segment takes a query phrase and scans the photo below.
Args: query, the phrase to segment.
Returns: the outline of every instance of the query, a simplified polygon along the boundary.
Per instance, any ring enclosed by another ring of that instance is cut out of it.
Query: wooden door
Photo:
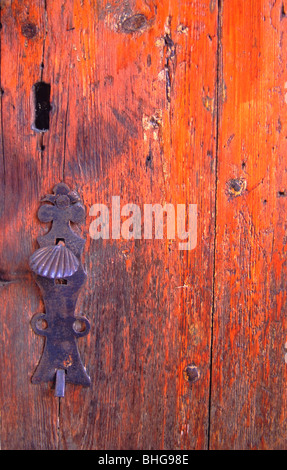
[[[287,449],[286,380],[287,331],[286,318],[287,90],[286,56],[287,10],[286,0],[197,0],[120,0],[1,0],[1,164],[0,168],[1,258],[1,444],[3,449],[159,449]],[[36,239],[50,228],[36,218],[41,199],[61,180],[78,191],[88,211],[81,234],[87,238],[83,262],[89,277],[77,303],[77,311],[85,313],[91,324],[90,334],[78,342],[81,356],[92,380],[90,389],[67,384],[65,398],[55,398],[51,384],[32,385],[31,378],[42,352],[43,342],[31,329],[30,321],[34,313],[43,311],[43,301],[27,261],[38,245]],[[88,229],[95,218],[88,212],[96,202],[111,208],[112,196],[120,196],[121,205],[129,204],[197,204],[197,244],[193,250],[178,250],[178,238],[93,239]],[[40,134],[33,129],[34,112],[33,85],[38,82],[50,85],[49,131]]]

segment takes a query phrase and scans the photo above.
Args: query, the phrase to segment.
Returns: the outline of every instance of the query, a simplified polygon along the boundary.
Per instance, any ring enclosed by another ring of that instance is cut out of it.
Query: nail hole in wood
[[[32,39],[37,33],[37,26],[33,23],[28,21],[28,22],[23,23],[21,29],[21,33],[28,39]]]
[[[200,379],[200,374],[199,370],[194,364],[186,366],[186,367],[183,372],[184,378],[185,380],[191,384],[195,383],[196,382]]]
[[[130,17],[129,17],[123,21],[122,26],[122,31],[126,33],[132,33],[140,30],[144,28],[147,24],[147,20],[144,14],[136,14]]]

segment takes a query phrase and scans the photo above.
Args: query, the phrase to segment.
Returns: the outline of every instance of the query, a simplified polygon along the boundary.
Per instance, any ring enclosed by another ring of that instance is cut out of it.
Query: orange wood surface
[[[283,1],[163,0],[84,0],[2,1],[1,6],[1,87],[0,196],[1,231],[0,244],[1,368],[1,444],[3,449],[286,449],[286,200],[286,132],[285,115],[287,84],[285,65],[287,7]],[[36,237],[49,229],[36,218],[40,200],[60,180],[77,189],[88,211],[82,234],[87,238],[83,262],[89,277],[77,303],[77,312],[85,314],[91,323],[90,335],[78,341],[80,352],[92,382],[88,389],[67,384],[65,398],[55,399],[50,384],[32,385],[30,380],[41,354],[43,341],[33,333],[29,322],[34,313],[43,311],[43,302],[28,265],[29,257],[37,247]],[[195,250],[178,251],[178,240],[93,240],[88,233],[93,218],[88,209],[97,202],[111,207],[112,196],[121,196],[121,204],[198,204],[198,238]],[[31,126],[33,118],[32,86],[39,80],[51,84],[50,127],[41,140]],[[189,366],[196,365],[200,379],[191,385],[187,372]]]
[[[286,130],[286,72],[285,68],[287,19],[283,16],[284,2],[251,1],[238,3],[234,17],[233,2],[223,2],[220,30],[220,60],[219,64],[221,88],[225,90],[225,96],[219,104],[219,128],[217,184],[217,201],[215,265],[215,293],[211,401],[211,448],[286,449],[286,364],[284,360],[286,343],[286,230],[287,178],[286,153],[287,149]],[[234,184],[234,180],[242,180],[237,189]]]

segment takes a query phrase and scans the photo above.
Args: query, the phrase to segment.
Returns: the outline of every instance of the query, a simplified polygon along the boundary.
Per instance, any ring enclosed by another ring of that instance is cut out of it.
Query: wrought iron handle
[[[77,347],[76,339],[88,334],[90,329],[90,322],[83,316],[75,317],[75,308],[79,293],[87,277],[81,262],[81,256],[85,242],[71,227],[70,222],[78,223],[82,222],[85,216],[85,209],[81,202],[78,194],[63,183],[58,183],[53,190],[53,194],[48,195],[41,201],[50,203],[41,206],[38,212],[39,219],[43,222],[52,222],[51,230],[43,236],[37,238],[40,248],[35,251],[30,258],[30,266],[36,277],[36,281],[41,290],[45,306],[45,313],[39,313],[34,315],[31,321],[31,325],[35,333],[45,337],[45,343],[42,356],[32,378],[32,383],[56,381],[55,390],[55,396],[64,396],[65,386],[65,381],[85,386],[90,386],[90,379],[82,362]]]

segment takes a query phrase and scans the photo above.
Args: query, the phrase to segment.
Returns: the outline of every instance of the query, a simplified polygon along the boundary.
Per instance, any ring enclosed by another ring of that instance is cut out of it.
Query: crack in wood
[[[165,27],[164,43],[165,55],[165,61],[164,65],[166,84],[166,98],[169,104],[171,101],[171,93],[172,83],[176,65],[176,47],[174,42],[171,36],[171,15],[167,19]]]
[[[207,449],[210,450],[211,434],[211,416],[212,394],[212,379],[213,357],[214,327],[215,303],[215,291],[216,269],[217,225],[218,197],[218,169],[219,147],[219,132],[220,114],[222,103],[222,92],[223,66],[222,43],[223,12],[223,0],[218,0],[217,9],[218,7],[217,16],[217,49],[216,53],[217,59],[216,82],[216,90],[215,111],[216,127],[215,148],[216,146],[215,155],[215,182],[214,217],[214,230],[213,253],[212,293],[211,320],[210,360],[210,371],[208,415],[207,442]]]

